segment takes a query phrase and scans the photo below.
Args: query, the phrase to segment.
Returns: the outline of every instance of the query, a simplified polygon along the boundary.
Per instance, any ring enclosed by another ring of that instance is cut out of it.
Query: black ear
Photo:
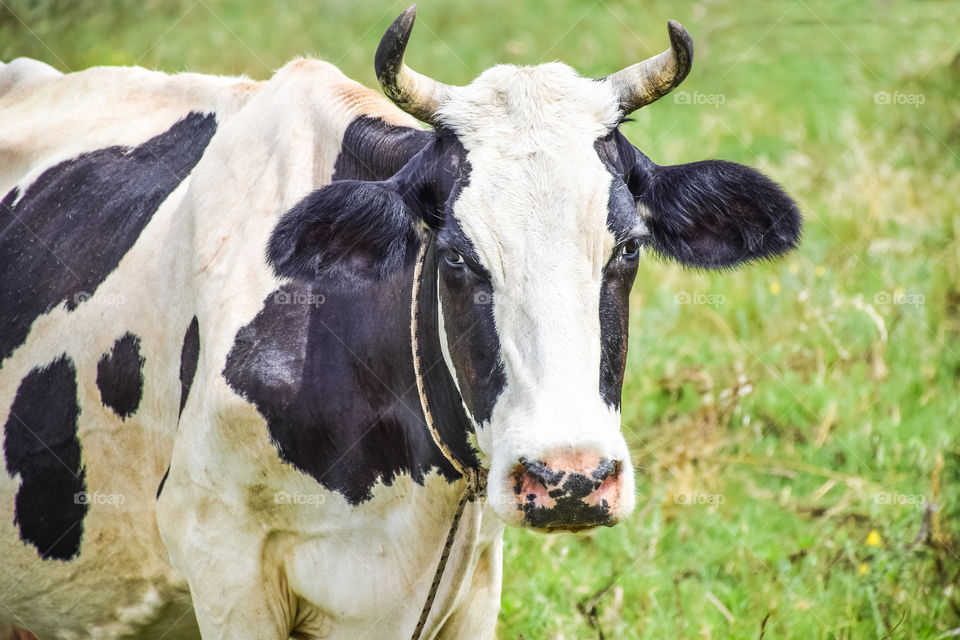
[[[645,183],[636,195],[650,213],[644,220],[652,235],[652,246],[659,253],[687,265],[705,268],[722,268],[752,261],[778,257],[796,247],[800,236],[802,220],[796,204],[776,183],[757,171],[745,166],[725,161],[705,161],[688,164],[661,167],[649,162],[642,170],[645,176],[637,182]]]
[[[408,208],[393,182],[369,182],[354,180],[346,180],[332,183],[310,194],[284,215],[272,233],[268,245],[268,260],[278,276],[313,280],[319,276],[331,276],[355,283],[383,278],[401,268],[417,245],[418,234],[415,214]]]

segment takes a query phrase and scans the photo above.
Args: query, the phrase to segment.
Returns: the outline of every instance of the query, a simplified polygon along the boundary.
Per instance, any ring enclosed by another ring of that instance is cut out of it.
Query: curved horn
[[[414,3],[395,19],[382,37],[375,55],[375,73],[384,92],[400,109],[429,124],[435,125],[434,119],[438,106],[450,92],[451,87],[420,74],[405,65],[403,61],[404,54],[414,22],[417,8]]]
[[[672,47],[660,54],[610,75],[605,80],[612,84],[619,97],[622,110],[626,115],[654,101],[670,92],[683,81],[691,69],[694,48],[692,38],[683,26],[674,20],[670,20],[667,26]]]

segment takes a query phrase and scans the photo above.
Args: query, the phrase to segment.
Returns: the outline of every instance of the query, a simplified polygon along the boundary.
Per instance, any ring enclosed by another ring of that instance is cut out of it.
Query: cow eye
[[[621,245],[620,252],[622,257],[629,260],[636,259],[639,255],[641,244],[639,240],[635,238],[631,238]]]
[[[465,261],[462,255],[458,252],[448,248],[444,253],[444,259],[447,264],[453,267],[461,268],[465,265]]]

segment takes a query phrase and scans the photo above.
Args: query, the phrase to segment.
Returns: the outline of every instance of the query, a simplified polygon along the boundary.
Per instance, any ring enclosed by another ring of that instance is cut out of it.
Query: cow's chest
[[[329,528],[321,535],[300,541],[288,566],[290,584],[298,597],[297,633],[306,637],[353,638],[406,638],[416,625],[433,579],[452,519],[452,513],[427,513],[424,509],[411,506],[378,518],[367,518],[358,513]],[[503,524],[483,505],[468,505],[457,533],[432,609],[428,632],[467,600],[473,576],[481,557],[501,541]],[[488,606],[486,602],[469,602],[468,606]]]

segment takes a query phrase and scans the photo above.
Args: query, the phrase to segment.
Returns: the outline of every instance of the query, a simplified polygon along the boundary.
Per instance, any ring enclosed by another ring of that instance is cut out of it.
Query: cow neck
[[[411,335],[416,383],[426,426],[435,443],[454,468],[470,481],[476,491],[481,494],[486,475],[468,438],[473,428],[454,380],[443,356],[439,324],[438,277],[437,251],[435,241],[431,237],[420,245],[414,273],[411,312]]]

